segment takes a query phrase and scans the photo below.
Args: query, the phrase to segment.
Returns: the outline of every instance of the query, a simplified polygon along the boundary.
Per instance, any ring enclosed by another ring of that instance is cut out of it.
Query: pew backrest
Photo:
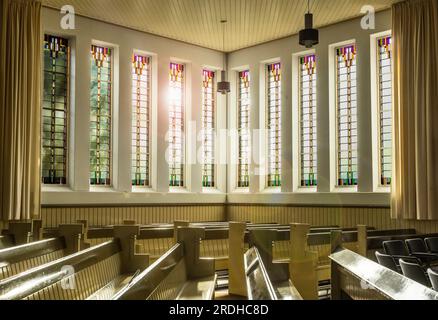
[[[247,295],[249,300],[279,300],[276,294],[273,286],[270,280],[262,259],[256,247],[251,247],[245,254],[245,269],[247,289]]]
[[[54,238],[23,245],[0,250],[0,280],[5,279],[12,276],[37,266],[63,257],[65,246],[63,238]]]
[[[84,299],[109,282],[121,273],[120,245],[117,238],[111,241],[32,269],[11,277],[0,282],[0,300],[41,299],[71,300]]]

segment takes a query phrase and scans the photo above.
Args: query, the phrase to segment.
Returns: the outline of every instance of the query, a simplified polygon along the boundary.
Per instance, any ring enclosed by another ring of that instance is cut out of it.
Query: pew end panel
[[[229,260],[228,264],[229,268],[229,294],[232,295],[247,297],[247,284],[245,280],[245,263],[244,259],[245,251],[245,232],[247,227],[247,223],[235,222],[229,222]]]
[[[149,265],[149,254],[141,254],[137,253],[137,247],[136,245],[137,237],[140,233],[140,225],[123,225],[119,226],[114,226],[114,237],[119,239],[121,247],[122,262],[122,273],[134,273],[140,270],[146,269]]]

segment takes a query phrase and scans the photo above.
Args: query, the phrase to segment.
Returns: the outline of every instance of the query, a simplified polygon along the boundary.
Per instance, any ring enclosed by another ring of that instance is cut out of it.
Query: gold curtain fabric
[[[393,38],[394,92],[393,110],[394,126],[394,160],[393,171],[394,183],[392,193],[392,218],[422,220],[438,220],[438,46],[438,0],[414,0],[395,4],[392,9]]]
[[[0,206],[0,220],[25,220],[39,216],[40,208],[40,115],[41,93],[41,54],[42,50],[41,21],[41,2],[32,0],[2,0],[0,18],[1,27],[0,32]]]

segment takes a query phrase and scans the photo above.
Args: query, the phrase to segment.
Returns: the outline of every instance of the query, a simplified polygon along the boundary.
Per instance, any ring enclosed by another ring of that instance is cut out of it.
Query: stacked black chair
[[[433,237],[435,238],[426,238],[425,241],[426,244],[428,249],[431,253],[437,253],[438,255],[438,237]]]
[[[393,257],[389,255],[380,253],[381,252],[376,251],[375,254],[378,261],[380,265],[381,265],[398,273],[401,273],[401,269],[400,268],[396,263]]]
[[[436,291],[438,291],[438,273],[434,271],[431,269],[429,269],[428,272],[429,277],[432,284],[433,289]]]
[[[408,262],[403,259],[400,259],[399,263],[403,273],[403,275],[429,288],[433,287],[432,286],[428,277],[421,265],[420,265],[416,263]]]
[[[400,240],[393,240],[391,241],[387,241],[383,242],[383,247],[386,254],[392,256],[397,265],[399,265],[398,260],[403,259],[408,262],[414,263],[422,265],[422,261],[416,257],[410,255],[404,241]]]
[[[423,262],[427,264],[433,263],[438,261],[438,254],[430,252],[427,247],[425,241],[422,239],[418,238],[416,239],[410,239],[406,240],[406,244],[408,248],[410,255],[414,256],[418,258]]]

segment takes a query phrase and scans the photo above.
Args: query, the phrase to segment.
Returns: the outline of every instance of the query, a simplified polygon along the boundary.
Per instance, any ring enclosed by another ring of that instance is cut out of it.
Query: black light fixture
[[[312,46],[317,45],[319,42],[319,33],[317,29],[313,29],[313,14],[310,13],[310,0],[308,0],[308,11],[305,15],[305,29],[301,30],[299,33],[299,41],[300,45],[304,46],[307,48],[312,48]]]
[[[223,95],[230,93],[230,82],[227,81],[226,72],[227,65],[226,64],[225,42],[225,23],[227,23],[227,20],[222,20],[220,21],[223,27],[223,44],[224,58],[224,62],[223,71],[221,71],[221,81],[217,83],[218,92],[222,94]]]

